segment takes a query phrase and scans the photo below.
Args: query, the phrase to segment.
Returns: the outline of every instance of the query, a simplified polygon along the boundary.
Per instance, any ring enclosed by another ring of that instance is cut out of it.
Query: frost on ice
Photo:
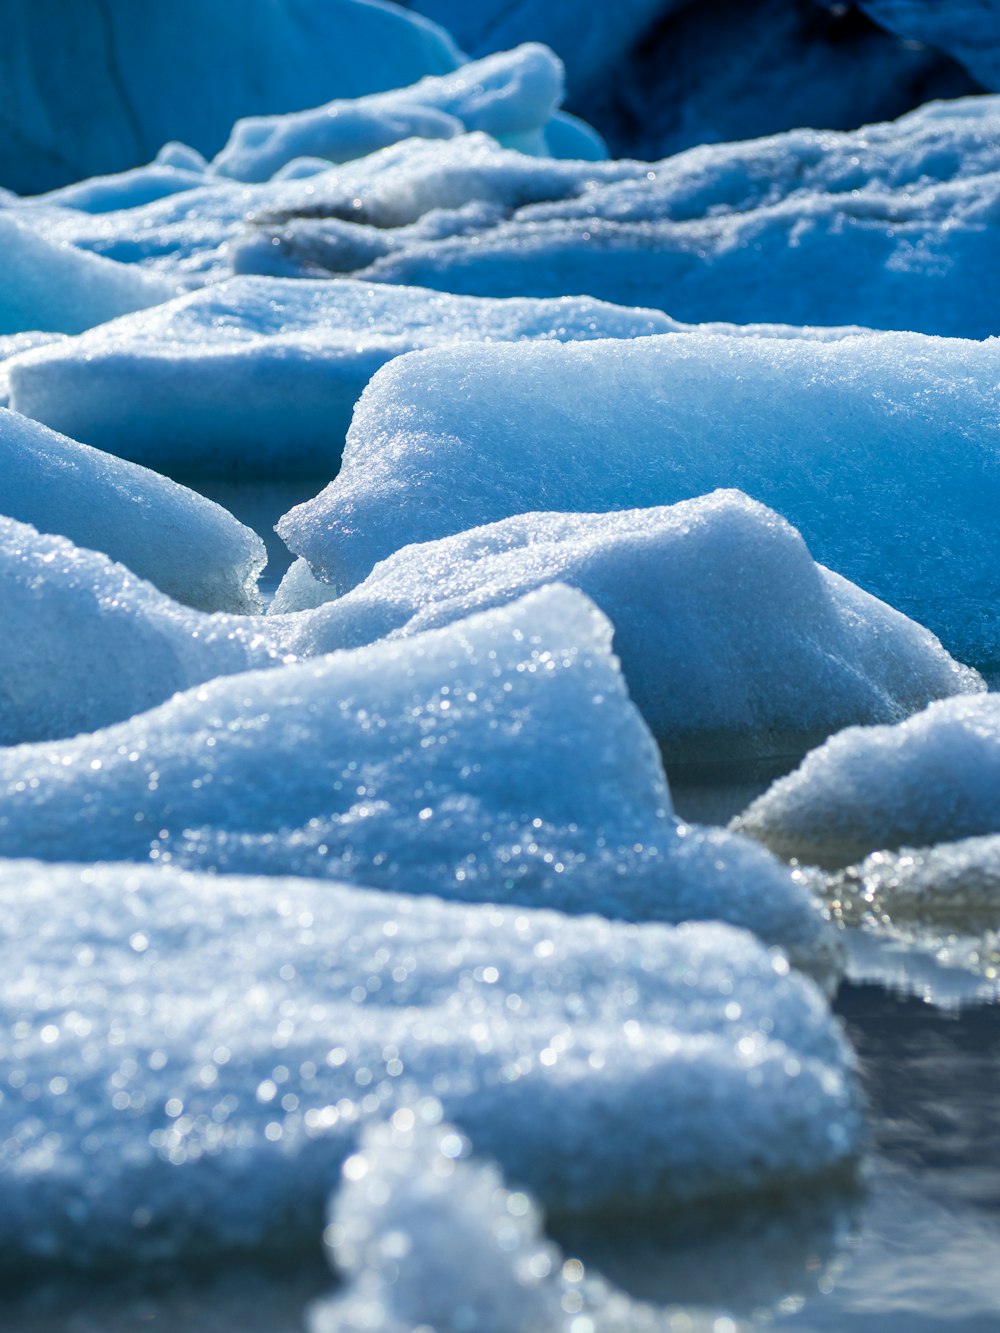
[[[515,154],[504,160],[481,150],[476,170],[464,173],[464,197],[436,200],[432,182],[459,141],[429,145],[407,171],[423,178],[424,208],[457,207],[489,195],[504,207],[474,227],[474,245],[464,235],[391,232],[367,239],[382,250],[373,254],[348,243],[350,212],[335,214],[332,269],[364,278],[481,295],[551,295],[582,292],[620,304],[656,305],[682,321],[855,325],[977,338],[993,334],[1000,279],[993,257],[996,248],[1000,107],[996,96],[930,104],[897,120],[846,133],[800,129],[744,143],[707,144],[658,162],[550,164],[558,189],[548,196],[523,197]],[[275,233],[281,246],[304,262],[325,263],[313,221],[300,228],[289,213]],[[356,223],[373,222],[380,196],[392,195],[391,177],[378,172],[359,184]],[[412,208],[392,226],[415,221]],[[308,208],[312,220],[323,208]]]
[[[634,920],[726,919],[787,948],[798,963],[826,976],[837,963],[827,927],[811,894],[752,841],[676,824],[654,741],[630,701],[610,648],[611,626],[582,594],[555,585],[513,604],[419,636],[282,668],[219,679],[177,696],[154,710],[92,735],[0,751],[0,854],[63,860],[151,860],[204,869],[311,875],[460,899],[543,905]]]
[[[1000,573],[993,552],[1000,533],[1000,344],[896,334],[849,336],[828,342],[799,338],[740,338],[703,334],[670,335],[626,342],[440,349],[396,359],[377,374],[358,403],[339,476],[321,495],[286,514],[277,529],[288,545],[341,593],[361,582],[376,564],[407,543],[428,541],[541,507],[584,512],[666,504],[733,485],[778,511],[799,529],[815,558],[931,629],[951,652],[974,665],[995,661],[1000,647]]]
[[[130,1251],[148,1259],[319,1236],[323,1203],[364,1122],[433,1093],[449,1117],[518,1184],[531,1188],[549,1209],[666,1205],[692,1199],[798,1187],[807,1179],[847,1168],[862,1146],[862,1120],[850,1049],[817,988],[746,934],[717,925],[633,927],[530,910],[459,905],[317,882],[188,875],[157,867],[74,866],[0,863],[0,1074],[3,1084],[0,1236],[5,1254],[84,1264]]]
[[[660,311],[623,309],[587,298],[494,300],[349,281],[300,281],[247,277],[216,284],[139,315],[105,324],[85,336],[53,345],[50,357],[20,355],[8,368],[12,407],[74,437],[173,475],[195,476],[210,473],[335,475],[356,400],[373,374],[389,359],[414,349],[464,341],[579,340],[638,337],[670,330],[671,322]]]
[[[848,866],[875,851],[922,847],[1000,831],[1000,696],[992,694],[941,701],[899,725],[846,729],[807,756],[798,770],[779,780],[738,818],[735,825],[782,855],[829,868]]]
[[[941,696],[983,689],[980,676],[950,659],[930,633],[813,562],[800,538],[782,519],[734,491],[673,506],[600,515],[532,514],[404,550],[378,565],[362,586],[331,602],[331,586],[315,583],[303,561],[279,589],[278,606],[317,604],[314,612],[252,618],[201,614],[181,607],[107,558],[9,520],[0,520],[0,618],[10,631],[0,644],[0,668],[5,704],[0,720],[0,743],[54,739],[122,720],[212,678],[440,628],[475,612],[502,606],[557,579],[593,597],[615,627],[614,645],[633,698],[669,762],[706,771],[781,770],[832,731],[852,723],[896,721]]]
[[[158,474],[68,438],[8,409],[0,409],[0,514],[47,533],[62,534],[78,546],[105,553],[180,602],[208,611],[251,612],[261,608],[256,580],[267,558],[262,540],[220,506]]]

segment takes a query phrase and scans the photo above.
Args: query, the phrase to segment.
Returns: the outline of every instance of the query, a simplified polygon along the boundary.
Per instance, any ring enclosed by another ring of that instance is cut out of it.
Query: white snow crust
[[[720,926],[632,927],[521,908],[472,907],[311,881],[197,876],[146,866],[60,866],[0,861],[0,1070],[3,1076],[0,1238],[8,1264],[31,1259],[83,1265],[129,1255],[152,1259],[316,1238],[324,1200],[366,1121],[412,1105],[424,1116],[436,1104],[518,1183],[530,1187],[548,1207],[670,1206],[689,1199],[798,1187],[811,1177],[848,1167],[862,1145],[862,1120],[850,1049],[817,988],[745,933]]]
[[[669,331],[672,321],[655,310],[625,310],[586,298],[494,300],[374,284],[237,277],[91,331],[89,335],[51,346],[51,357],[21,356],[7,368],[12,407],[73,437],[172,475],[301,473],[329,477],[336,473],[355,402],[376,370],[395,356],[417,348],[469,341],[495,342],[639,337]]]
[[[813,896],[750,840],[675,823],[656,746],[628,695],[610,647],[611,625],[582,594],[555,584],[513,604],[409,639],[270,670],[216,679],[127,721],[91,734],[0,751],[0,855],[66,860],[144,860],[219,871],[311,875],[472,901],[504,901],[637,920],[726,919],[787,948],[795,961],[828,978],[837,952]]]
[[[942,700],[899,725],[846,729],[806,757],[799,769],[778,781],[737,819],[734,826],[757,838],[783,856],[833,868],[858,862],[872,852],[910,847],[926,847],[979,835],[1000,833],[1000,695],[989,695]]]
[[[544,507],[584,512],[666,504],[732,485],[775,509],[799,529],[815,558],[930,628],[958,658],[977,665],[995,661],[1000,645],[1000,578],[993,552],[1000,532],[1000,344],[896,334],[843,337],[833,341],[674,334],[621,343],[466,347],[419,352],[395,361],[376,374],[357,406],[338,478],[318,497],[290,511],[277,527],[286,544],[341,593],[361,582],[378,562],[407,543],[424,542]]]

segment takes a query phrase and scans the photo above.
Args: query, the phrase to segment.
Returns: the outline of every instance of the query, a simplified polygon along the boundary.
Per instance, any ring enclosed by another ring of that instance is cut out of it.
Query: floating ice
[[[766,1189],[798,1189],[806,1179],[847,1167],[861,1147],[863,1125],[850,1048],[817,989],[747,935],[722,926],[632,927],[521,909],[465,906],[315,882],[185,875],[154,867],[76,867],[0,862],[0,1128],[2,1132],[0,1240],[8,1264],[30,1257],[80,1265],[130,1252],[152,1258],[316,1237],[324,1201],[365,1120],[409,1106],[426,1113],[429,1093],[515,1184],[528,1186],[552,1209],[653,1205]]]
[[[466,131],[483,131],[498,138],[541,130],[557,109],[563,96],[563,66],[551,50],[534,42],[463,66],[451,74],[425,78],[410,87],[351,100],[336,101],[310,111],[236,121],[228,142],[211,164],[217,173],[250,182],[266,181],[296,157],[312,156],[339,163],[360,157],[407,138],[449,138]]]
[[[672,322],[658,311],[625,310],[586,298],[488,300],[356,282],[237,278],[104,326],[79,339],[64,342],[52,358],[22,357],[7,369],[13,407],[78,439],[173,475],[298,472],[327,477],[335,475],[356,400],[375,371],[393,357],[416,348],[465,341],[566,340],[640,336],[668,331]]]
[[[281,660],[272,644],[253,630],[254,622],[221,615],[211,616],[183,607],[102,554],[75,546],[63,537],[41,534],[31,527],[0,516],[0,623],[5,627],[0,646],[0,746],[70,736],[131,717],[196,684],[219,675],[235,673]],[[185,548],[192,547],[191,537],[184,535]]]
[[[238,241],[250,223],[256,224],[251,241],[263,241],[265,254],[274,250],[271,231],[283,219],[316,216],[397,227],[418,221],[430,212],[458,209],[471,201],[511,206],[575,194],[595,180],[612,181],[645,174],[644,163],[558,162],[499,147],[491,137],[479,132],[444,141],[406,140],[349,163],[316,172],[314,162],[303,179],[292,172],[262,184],[247,184],[208,174],[199,186],[137,206],[121,207],[93,215],[78,210],[24,202],[16,211],[52,244],[66,243],[103,257],[148,268],[174,284],[197,285],[230,275],[235,267],[256,272],[263,262],[253,242],[247,258],[242,257]],[[352,268],[369,262],[382,248],[353,259]],[[415,231],[414,240],[442,231]],[[481,215],[475,228],[485,225]]]
[[[1000,831],[1000,695],[990,695],[943,700],[895,727],[848,728],[811,753],[796,771],[777,782],[735,821],[735,825],[783,855],[834,869],[864,859],[870,852],[927,846]]]
[[[798,963],[826,976],[835,963],[828,929],[810,893],[752,841],[675,824],[655,744],[628,696],[610,648],[611,625],[582,594],[556,585],[510,605],[419,636],[292,666],[218,679],[172,699],[152,711],[94,734],[0,751],[0,856],[41,855],[50,860],[151,860],[204,869],[311,875],[472,901],[502,901],[637,920],[725,919],[786,947]]]
[[[380,1333],[409,1333],[424,1326],[446,1333],[470,1328],[479,1333],[571,1333],[581,1325],[598,1333],[640,1333],[668,1328],[666,1314],[638,1304],[587,1273],[579,1260],[567,1259],[544,1234],[538,1205],[527,1193],[507,1190],[495,1164],[469,1159],[470,1142],[440,1118],[439,1106],[399,1108],[388,1123],[376,1123],[363,1130],[358,1151],[345,1161],[341,1186],[331,1199],[330,1223],[325,1232],[333,1263],[350,1282],[346,1291],[310,1309],[310,1333],[350,1333],[370,1328],[377,1311]]]
[[[908,333],[844,337],[830,342],[685,334],[614,343],[467,347],[419,352],[395,361],[377,374],[358,403],[339,476],[320,496],[285,515],[278,527],[283,540],[341,592],[353,587],[393,551],[541,507],[583,512],[667,504],[730,485],[773,507],[799,528],[814,557],[933,630],[958,658],[981,666],[1000,655],[1000,574],[993,554],[1000,532],[1000,343],[934,339]]]
[[[896,721],[943,695],[982,689],[980,677],[952,661],[928,632],[812,562],[799,536],[777,516],[732,491],[671,508],[600,515],[530,515],[402,551],[377,567],[363,585],[341,599],[324,604],[332,589],[313,580],[303,561],[275,600],[288,611],[305,602],[324,607],[314,615],[272,615],[262,620],[205,615],[183,608],[106,557],[7,520],[0,520],[0,619],[10,630],[0,649],[0,677],[7,681],[0,744],[63,737],[128,718],[210,678],[441,627],[558,579],[587,592],[610,617],[629,690],[672,764],[766,766],[796,758],[829,733],[853,722]],[[100,667],[110,658],[117,666],[113,676]]]
[[[177,288],[144,271],[87,253],[69,244],[50,241],[34,232],[31,210],[0,209],[0,242],[5,260],[0,271],[0,335],[32,331],[77,333],[123,314],[156,304],[173,296]]]
[[[196,151],[179,144],[166,145],[154,162],[122,172],[89,178],[26,201],[33,207],[40,205],[75,209],[86,213],[97,214],[139,207],[205,185],[207,163]]]
[[[73,441],[11,411],[0,408],[0,512],[47,533],[63,534],[80,546],[104,552],[179,601],[207,611],[253,612],[261,607],[255,581],[267,558],[261,539],[213,502],[148,470]]]
[[[385,253],[357,270],[356,277],[490,296],[585,293],[623,305],[656,305],[685,321],[780,322],[794,324],[852,324],[978,338],[996,333],[1000,275],[995,264],[997,202],[1000,195],[1000,99],[983,97],[933,105],[891,122],[848,133],[799,130],[747,143],[705,145],[653,164],[617,164],[618,179],[576,163],[578,184],[532,206],[514,195],[515,174],[493,167],[494,195],[508,182],[506,205],[514,214],[480,229],[474,246],[463,237],[384,236]],[[357,221],[365,220],[367,191],[361,186]]]
[[[427,74],[445,74],[463,59],[444,29],[390,5],[359,0],[247,0],[235,7],[230,0],[176,0],[167,7],[136,5],[133,0],[109,0],[59,11],[59,22],[33,0],[10,0],[5,11],[6,40],[0,58],[0,81],[8,93],[0,120],[0,178],[21,192],[37,191],[102,172],[117,171],[147,161],[167,141],[180,140],[209,155],[219,149],[237,117],[293,110],[407,85]]]
[[[282,620],[274,632],[283,649],[304,655],[440,626],[475,611],[503,604],[555,578],[581,589],[597,602],[615,626],[615,646],[632,696],[671,761],[707,765],[802,753],[820,738],[853,722],[897,721],[940,696],[984,688],[977,674],[953,662],[930,633],[813,561],[800,536],[777,515],[737,492],[723,491],[671,507],[596,514],[526,514],[430,543],[406,547],[375,567],[363,584],[311,616]],[[322,589],[300,565],[276,598],[278,612],[317,602]],[[336,559],[324,571],[337,577]]]
[[[825,895],[838,920],[850,928],[843,934],[851,978],[917,994],[924,1000],[949,1009],[970,1003],[995,1002],[1000,996],[1000,836],[990,835],[926,848],[874,853],[859,864],[816,881],[817,890]]]

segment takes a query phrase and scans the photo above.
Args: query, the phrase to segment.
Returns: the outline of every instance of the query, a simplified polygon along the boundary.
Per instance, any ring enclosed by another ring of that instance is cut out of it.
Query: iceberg
[[[551,50],[535,42],[461,66],[452,74],[426,77],[410,87],[350,100],[335,101],[309,111],[237,121],[226,145],[211,162],[214,172],[247,182],[266,182],[281,168],[299,157],[314,157],[338,163],[362,157],[396,142],[412,138],[447,139],[468,131],[482,131],[498,139],[541,131],[563,100],[563,65]]]
[[[78,179],[140,165],[169,141],[179,140],[209,155],[219,150],[237,117],[294,110],[408,85],[427,74],[446,74],[463,62],[460,53],[444,30],[395,6],[366,0],[247,0],[235,7],[227,0],[178,0],[162,9],[122,0],[76,5],[69,11],[33,0],[10,0],[5,13],[6,41],[0,59],[0,80],[9,93],[0,122],[0,179],[21,193],[50,189]]]
[[[30,332],[77,333],[118,316],[157,304],[175,295],[177,288],[151,273],[86,252],[68,243],[50,240],[34,231],[31,210],[0,209],[0,243],[3,247],[4,263],[0,272],[0,336]]]
[[[44,532],[64,535],[78,546],[105,553],[179,602],[207,611],[253,612],[262,606],[255,581],[267,558],[262,540],[219,505],[153,472],[57,434],[46,427],[5,408],[0,410],[0,508],[5,516]]]
[[[355,403],[374,372],[393,357],[417,348],[467,341],[503,342],[637,337],[669,330],[672,322],[656,310],[625,310],[586,298],[491,300],[349,281],[297,281],[248,277],[229,280],[91,331],[88,335],[50,347],[51,357],[21,356],[6,369],[13,408],[71,436],[171,475],[271,475],[277,472],[329,477],[335,474]]]
[[[691,334],[583,344],[460,347],[412,353],[378,371],[357,405],[338,478],[317,497],[289,511],[277,526],[282,539],[340,594],[361,583],[378,563],[406,544],[429,541],[540,508],[585,512],[670,504],[723,486],[736,487],[776,510],[798,528],[816,559],[932,630],[959,659],[982,667],[1000,658],[1000,579],[993,553],[1000,530],[1000,345],[893,333],[828,340]]]
[[[940,701],[897,726],[851,727],[809,754],[797,770],[777,782],[734,821],[734,827],[766,844],[781,856],[833,869],[857,863],[873,852],[925,847],[1000,831],[1000,695],[991,694]]]
[[[631,701],[610,649],[611,625],[582,594],[556,584],[509,605],[406,640],[207,682],[123,723],[87,735],[0,750],[0,856],[40,856],[52,861],[145,860],[219,872],[309,875],[470,901],[500,901],[636,920],[726,919],[786,948],[796,962],[827,978],[836,966],[836,948],[813,896],[756,843],[676,823],[655,743]]]
[[[359,1133],[374,1119],[440,1110],[518,1185],[530,1188],[551,1211],[675,1207],[683,1201],[799,1189],[837,1172],[849,1174],[864,1141],[863,1116],[851,1049],[817,987],[745,933],[718,925],[634,927],[519,908],[468,906],[310,881],[192,875],[150,866],[72,866],[0,861],[0,1078],[3,1082],[0,1239],[8,1263],[43,1262],[80,1267],[129,1257],[155,1260],[317,1240],[324,1204],[342,1165],[358,1176]]]

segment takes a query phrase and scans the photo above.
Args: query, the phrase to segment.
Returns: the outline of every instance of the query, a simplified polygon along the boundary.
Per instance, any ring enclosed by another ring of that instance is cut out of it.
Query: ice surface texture
[[[862,325],[977,338],[996,333],[1000,275],[995,264],[997,200],[1000,195],[1000,99],[985,97],[933,104],[898,120],[849,133],[799,130],[745,143],[705,145],[653,164],[614,164],[619,180],[596,164],[576,164],[578,184],[537,203],[516,196],[518,173],[494,162],[490,190],[495,199],[507,179],[506,215],[480,226],[474,246],[464,237],[402,234],[381,236],[383,253],[341,262],[361,277],[482,295],[550,295],[582,292],[621,304],[656,305],[680,320]],[[363,183],[355,220],[374,222]],[[485,193],[466,172],[467,201]],[[295,227],[287,226],[282,241],[294,249]],[[433,172],[432,157],[426,156],[424,172]]]
[[[470,1159],[470,1142],[440,1117],[440,1108],[432,1102],[398,1109],[387,1123],[374,1123],[362,1132],[359,1151],[345,1161],[340,1189],[332,1196],[327,1239],[333,1261],[350,1284],[331,1301],[317,1303],[309,1312],[309,1333],[360,1333],[376,1324],[382,1333],[411,1333],[415,1327],[428,1327],[444,1333],[475,1329],[477,1333],[574,1333],[581,1325],[598,1333],[665,1333],[667,1315],[634,1302],[599,1278],[589,1277],[580,1261],[568,1260],[544,1234],[541,1212],[529,1194],[507,1190],[496,1164]]]
[[[79,546],[106,553],[180,602],[208,611],[251,612],[261,607],[255,581],[266,559],[262,540],[221,507],[151,471],[79,443],[7,409],[0,409],[0,512],[43,532],[62,534]]]
[[[211,163],[215,172],[248,182],[263,182],[296,158],[311,156],[337,163],[355,159],[407,138],[447,139],[466,131],[483,131],[497,138],[539,133],[561,104],[563,93],[563,70],[560,60],[547,47],[532,43],[460,67],[453,74],[426,78],[409,87],[357,99],[337,101],[309,111],[237,121],[225,147]]]
[[[42,855],[51,860],[153,860],[209,870],[307,874],[468,900],[499,900],[637,920],[724,919],[753,929],[820,974],[834,965],[828,931],[810,893],[751,841],[675,825],[658,754],[609,652],[611,626],[582,594],[556,585],[513,604],[420,636],[284,668],[224,678],[182,694],[156,709],[93,735],[0,751],[0,856]]]
[[[737,827],[762,841],[783,856],[827,867],[845,866],[879,850],[929,846],[968,837],[1000,832],[1000,696],[990,695],[941,701],[896,727],[848,728],[811,753],[795,772],[778,781],[735,822]]]
[[[45,239],[33,230],[30,210],[0,210],[0,245],[5,259],[0,270],[0,335],[32,331],[77,333],[123,314],[157,304],[176,294],[176,287],[140,269],[85,252],[69,244]]]
[[[7,370],[14,408],[76,438],[168,473],[187,477],[214,472],[270,475],[297,471],[326,478],[335,475],[354,404],[374,372],[393,357],[416,348],[465,341],[567,340],[641,336],[669,331],[672,322],[658,311],[625,310],[586,298],[495,300],[357,282],[237,278],[93,331],[87,337],[65,342],[52,359],[20,356]]]
[[[512,1182],[530,1187],[550,1209],[655,1204],[776,1187],[794,1189],[806,1178],[845,1166],[861,1147],[862,1121],[849,1048],[817,989],[744,933],[718,926],[636,928],[521,909],[470,907],[311,882],[184,875],[153,867],[71,867],[4,862],[0,864],[0,1069],[3,1085],[0,1238],[6,1263],[21,1264],[26,1256],[82,1265],[126,1250],[153,1257],[280,1241],[296,1246],[319,1235],[323,1202],[365,1119],[434,1096],[483,1153],[496,1157]]]
[[[983,689],[979,676],[949,659],[931,634],[833,573],[815,565],[800,536],[779,516],[737,492],[724,491],[673,506],[598,514],[525,514],[423,545],[406,547],[378,565],[357,589],[309,616],[281,619],[277,641],[285,650],[311,654],[335,645],[352,647],[385,635],[418,632],[510,600],[555,578],[581,589],[597,602],[615,626],[615,646],[633,699],[672,760],[707,764],[810,748],[809,736],[820,737],[853,722],[897,721],[939,696]],[[278,606],[295,604],[291,586]],[[315,583],[305,593],[307,601],[318,595]]]
[[[9,93],[0,124],[0,180],[23,193],[146,162],[168,140],[181,140],[208,154],[218,151],[237,117],[316,106],[335,96],[348,98],[407,85],[425,74],[444,74],[459,65],[461,56],[444,30],[388,5],[351,0],[248,0],[235,7],[230,0],[178,0],[166,7],[137,6],[132,0],[90,0],[67,9],[61,0],[10,0],[5,9],[6,42],[0,57],[0,80]]]
[[[322,606],[313,614],[273,614],[263,619],[208,616],[184,609],[107,558],[8,520],[0,520],[0,620],[11,629],[0,647],[5,706],[0,716],[0,743],[55,739],[123,720],[207,679],[425,631],[509,602],[556,579],[581,589],[597,602],[615,626],[615,645],[632,695],[669,761],[708,769],[792,761],[830,733],[851,723],[896,721],[938,697],[983,689],[980,677],[950,659],[930,633],[813,562],[799,536],[781,518],[736,492],[721,492],[673,507],[598,515],[531,514],[402,551],[379,565],[362,585],[338,601],[299,564],[282,597],[295,605],[303,569],[309,581],[304,600]],[[100,668],[109,659],[117,664],[114,674]]]
[[[1000,577],[994,555],[1000,527],[1000,345],[890,333],[828,342],[692,334],[561,346],[469,347],[413,353],[378,372],[358,404],[339,477],[317,498],[292,510],[278,525],[285,542],[342,592],[361,582],[378,562],[406,543],[426,541],[541,507],[583,512],[667,504],[723,486],[735,486],[776,509],[799,528],[814,557],[932,629],[956,657],[976,665],[995,661],[1000,651]]]
[[[56,535],[40,534],[32,527],[0,516],[0,623],[5,628],[0,643],[0,746],[70,736],[128,718],[199,682],[281,660],[271,642],[254,631],[255,620],[203,614],[178,604],[120,564]]]

